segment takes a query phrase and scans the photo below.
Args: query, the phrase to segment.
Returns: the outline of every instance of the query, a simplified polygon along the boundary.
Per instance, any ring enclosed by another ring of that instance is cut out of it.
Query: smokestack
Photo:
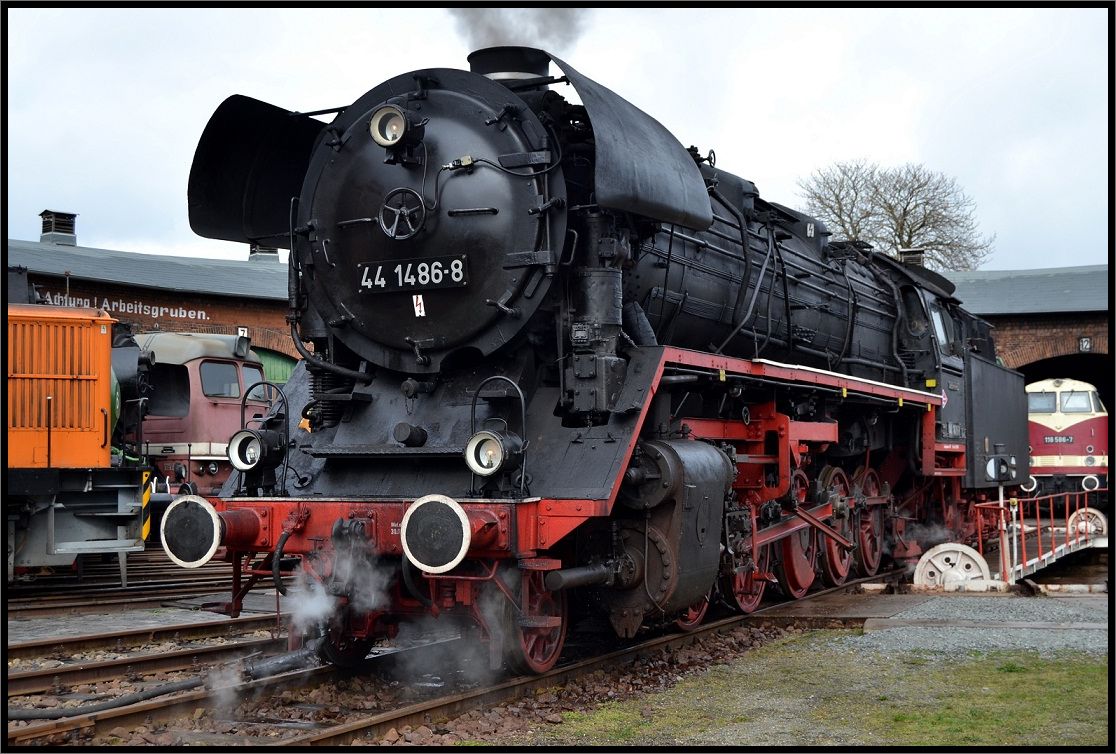
[[[42,233],[39,241],[61,245],[76,246],[76,214],[49,210],[45,210],[39,214],[42,219]]]
[[[550,57],[542,51],[534,48],[518,46],[498,46],[476,50],[467,57],[471,71],[485,76],[495,81],[521,80],[545,77],[549,74]]]

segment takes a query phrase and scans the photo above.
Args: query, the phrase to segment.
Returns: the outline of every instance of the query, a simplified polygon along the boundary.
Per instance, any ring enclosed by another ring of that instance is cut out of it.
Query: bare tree
[[[896,255],[899,249],[918,248],[924,250],[924,261],[928,267],[945,270],[976,270],[990,255],[995,236],[981,236],[975,214],[976,206],[951,176],[928,170],[925,166],[911,163],[895,168],[882,168],[873,162],[857,161],[837,164],[817,171],[798,183],[806,201],[806,209],[827,224],[835,236],[869,243],[877,250]]]

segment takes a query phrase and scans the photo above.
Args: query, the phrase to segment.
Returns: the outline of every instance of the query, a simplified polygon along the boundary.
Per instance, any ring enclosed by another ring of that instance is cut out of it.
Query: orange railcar
[[[119,409],[112,404],[120,395],[111,386],[112,326],[115,320],[98,309],[49,307],[29,305],[9,305],[7,324],[7,419],[8,468],[98,468],[110,465],[112,423]]]
[[[99,309],[61,307],[27,303],[12,303],[7,306],[7,435],[5,507],[7,549],[6,582],[73,567],[79,555],[120,554],[122,580],[126,553],[142,551],[149,526],[152,472],[138,452],[139,443],[132,435],[142,413],[143,399],[122,404],[122,388],[114,371],[114,340],[129,353],[119,365],[134,392],[137,384],[138,365],[127,366],[128,357],[139,361],[140,348],[114,331],[115,320]],[[127,407],[132,418],[120,416]]]

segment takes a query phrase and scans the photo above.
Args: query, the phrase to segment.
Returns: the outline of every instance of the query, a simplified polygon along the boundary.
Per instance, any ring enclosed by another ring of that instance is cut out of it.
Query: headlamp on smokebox
[[[479,476],[488,477],[500,471],[512,471],[522,463],[523,442],[519,436],[509,431],[482,430],[473,435],[466,446],[464,454],[466,462],[471,471]]]
[[[229,442],[227,452],[229,460],[236,469],[242,472],[261,471],[276,468],[283,460],[285,450],[282,434],[278,431],[267,429],[242,429],[233,435]]]
[[[421,162],[418,156],[413,149],[423,141],[426,119],[420,119],[413,113],[395,104],[385,104],[375,109],[369,120],[369,133],[374,142],[388,150],[388,164],[399,162],[406,164]]]

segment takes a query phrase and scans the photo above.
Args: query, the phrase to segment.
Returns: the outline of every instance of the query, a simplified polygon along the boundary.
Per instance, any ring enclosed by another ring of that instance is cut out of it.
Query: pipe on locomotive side
[[[614,580],[617,569],[616,564],[612,562],[606,562],[548,572],[544,578],[545,587],[551,591],[555,591],[593,585],[611,585]]]

